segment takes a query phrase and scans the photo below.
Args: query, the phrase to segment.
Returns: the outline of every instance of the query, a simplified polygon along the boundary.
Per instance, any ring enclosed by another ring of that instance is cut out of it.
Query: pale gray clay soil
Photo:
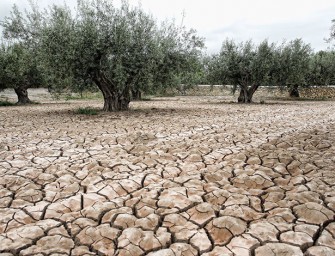
[[[220,98],[202,97],[176,97],[172,98],[159,98],[149,101],[132,103],[130,112],[112,113],[103,113],[93,116],[75,114],[74,110],[83,106],[103,107],[100,101],[52,102],[37,105],[5,107],[0,107],[0,255],[120,255],[177,256],[181,255],[230,256],[278,256],[335,256],[335,102],[280,102],[268,104],[239,105],[220,102]]]

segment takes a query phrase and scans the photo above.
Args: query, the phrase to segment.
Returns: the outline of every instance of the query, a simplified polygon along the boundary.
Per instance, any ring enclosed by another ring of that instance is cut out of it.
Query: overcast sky
[[[175,18],[177,22],[182,22],[182,13],[185,13],[184,23],[187,27],[196,29],[200,35],[206,38],[207,51],[211,53],[215,52],[219,50],[224,39],[229,38],[235,39],[239,41],[251,39],[257,43],[267,38],[272,42],[280,42],[285,39],[289,40],[297,38],[302,38],[306,43],[310,43],[314,50],[319,50],[326,49],[328,45],[324,41],[329,35],[331,20],[335,18],[335,0],[234,0],[141,0],[142,7],[153,14],[158,20],[162,20]],[[0,21],[9,14],[12,6],[15,2],[20,8],[26,8],[28,5],[26,0],[0,0]],[[51,3],[61,4],[65,2],[69,5],[75,5],[76,0],[38,0],[39,5],[44,7]],[[139,0],[130,0],[129,2],[137,5]],[[119,0],[113,2],[119,2]]]

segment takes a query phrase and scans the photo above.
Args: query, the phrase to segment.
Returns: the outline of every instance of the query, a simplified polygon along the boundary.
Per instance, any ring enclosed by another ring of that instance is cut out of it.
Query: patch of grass
[[[94,108],[90,107],[86,107],[84,108],[77,108],[79,109],[75,110],[75,114],[86,115],[96,115],[98,114],[98,110]]]
[[[10,102],[6,100],[4,101],[0,100],[0,105],[1,107],[8,106],[13,106],[16,104],[11,102]]]

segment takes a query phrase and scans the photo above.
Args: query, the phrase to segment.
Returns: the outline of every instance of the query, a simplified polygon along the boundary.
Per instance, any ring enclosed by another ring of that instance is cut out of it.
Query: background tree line
[[[139,7],[132,7],[124,0],[120,7],[115,7],[110,1],[86,0],[79,0],[74,12],[65,5],[52,5],[48,10],[41,10],[33,2],[29,11],[22,12],[14,5],[10,16],[1,23],[3,30],[2,43],[0,49],[0,89],[13,88],[18,96],[18,104],[30,103],[26,89],[34,87],[47,87],[53,93],[68,91],[72,92],[99,89],[104,97],[104,111],[128,110],[130,100],[140,98],[142,93],[152,94],[163,91],[171,87],[185,88],[197,84],[231,84],[234,91],[239,90],[238,102],[249,103],[259,86],[278,86],[289,89],[291,96],[299,97],[299,87],[303,86],[335,84],[335,51],[330,49],[325,51],[313,52],[310,45],[299,39],[279,44],[271,43],[266,40],[258,44],[248,41],[239,43],[232,40],[225,40],[219,53],[211,55],[204,54],[204,39],[198,36],[195,30],[176,25],[169,21],[160,24],[150,15],[146,13]],[[331,45],[335,37],[335,22],[333,19],[329,41]]]

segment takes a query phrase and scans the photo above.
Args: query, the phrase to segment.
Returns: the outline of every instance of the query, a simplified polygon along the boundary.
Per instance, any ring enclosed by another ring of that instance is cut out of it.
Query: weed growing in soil
[[[14,106],[15,104],[11,102],[7,101],[1,101],[0,99],[0,107],[7,106]]]
[[[87,107],[83,108],[78,108],[75,112],[75,114],[88,115],[96,115],[98,114],[98,110],[94,108],[90,107]]]

